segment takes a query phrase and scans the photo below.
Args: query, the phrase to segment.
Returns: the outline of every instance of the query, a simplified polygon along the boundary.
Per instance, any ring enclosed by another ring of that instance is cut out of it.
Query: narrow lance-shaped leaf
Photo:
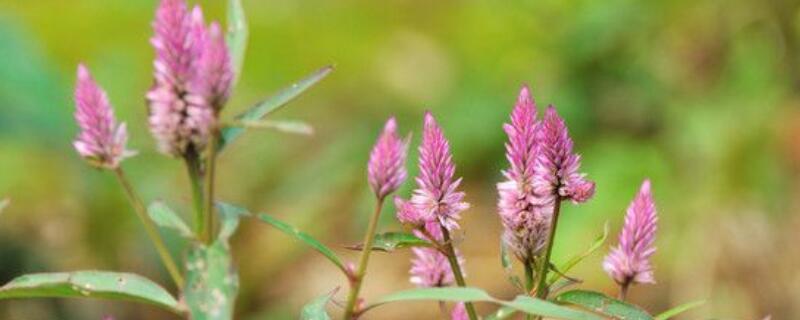
[[[511,307],[507,306],[502,306],[499,308],[493,313],[484,318],[486,319],[484,320],[500,320],[507,319],[516,314],[517,310]]]
[[[563,303],[573,304],[610,317],[614,319],[637,320],[652,320],[653,318],[647,312],[632,304],[609,297],[601,293],[597,292],[581,290],[573,290],[561,294],[557,296],[556,301]]]
[[[276,94],[257,104],[247,111],[234,118],[238,121],[254,121],[259,120],[283,106],[317,83],[324,78],[333,70],[333,66],[328,66],[321,69],[292,85],[281,90]],[[222,129],[219,149],[221,150],[242,134],[245,129],[238,127],[227,127]]]
[[[654,317],[655,320],[667,320],[677,315],[687,311],[701,306],[707,302],[704,300],[700,300],[698,301],[694,301],[679,305],[661,313]]]
[[[374,241],[371,250],[376,251],[391,252],[397,249],[412,247],[428,247],[433,245],[431,243],[423,239],[417,237],[412,234],[403,232],[387,232],[385,233],[375,235]],[[347,247],[348,249],[357,250],[363,250],[364,245],[362,244],[352,245]]]
[[[157,201],[150,204],[148,208],[148,214],[155,224],[162,228],[169,229],[175,231],[182,236],[189,239],[194,238],[194,234],[181,218],[170,208],[162,201]]]
[[[226,43],[229,49],[229,53],[234,72],[233,86],[237,82],[242,71],[248,38],[248,28],[244,10],[240,0],[229,0],[227,10],[227,22]]]
[[[560,319],[581,320],[601,320],[602,318],[593,314],[574,309],[569,308],[562,306],[543,300],[526,296],[520,295],[510,302],[504,302],[503,305],[511,307],[523,312],[531,314],[538,315]]]
[[[314,131],[313,127],[309,124],[305,122],[296,120],[255,120],[253,121],[247,120],[232,122],[232,126],[245,128],[266,129],[270,129],[285,133],[289,133],[307,135],[312,135]]]
[[[338,290],[340,288],[336,288],[330,292],[316,298],[305,305],[302,309],[300,319],[303,320],[331,320],[325,309],[327,305]]]
[[[103,271],[77,271],[75,272],[41,273],[24,275],[16,278],[0,288],[0,299],[41,298],[90,298],[137,302],[154,305],[180,315],[183,311],[178,302],[169,292],[155,283],[141,276],[135,274]]]
[[[333,251],[323,244],[309,235],[286,223],[266,214],[258,214],[258,218],[262,221],[267,223],[286,234],[291,236],[298,240],[299,240],[308,245],[323,255],[327,258],[346,274],[347,272],[343,264],[339,258]]]
[[[554,284],[561,276],[565,274],[584,259],[589,256],[597,250],[604,244],[608,237],[609,233],[609,226],[608,222],[606,222],[603,229],[603,233],[598,236],[592,243],[586,251],[571,258],[556,269],[561,272],[555,272],[550,275],[547,282],[548,286]]]

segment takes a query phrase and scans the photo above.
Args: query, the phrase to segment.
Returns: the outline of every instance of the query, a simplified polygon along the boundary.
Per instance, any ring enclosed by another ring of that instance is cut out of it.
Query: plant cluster
[[[655,252],[654,242],[658,219],[649,180],[645,180],[628,208],[617,246],[613,247],[601,266],[620,287],[618,299],[590,290],[566,289],[581,282],[567,275],[571,268],[602,246],[608,235],[608,227],[589,249],[560,265],[551,260],[562,204],[589,202],[595,193],[595,184],[579,171],[581,158],[576,152],[565,122],[551,105],[540,118],[530,90],[524,85],[504,127],[508,139],[505,146],[508,166],[497,186],[497,212],[503,227],[500,257],[510,282],[520,293],[511,301],[496,299],[480,289],[467,286],[467,262],[458,247],[461,237],[460,217],[470,206],[460,184],[447,137],[431,112],[424,113],[415,190],[406,197],[396,195],[391,199],[403,231],[378,233],[378,221],[386,201],[407,181],[406,160],[412,135],[401,135],[395,118],[388,119],[370,154],[367,166],[367,181],[375,195],[375,207],[361,243],[350,248],[361,252],[357,264],[342,261],[335,252],[309,235],[267,214],[254,214],[245,209],[218,200],[215,194],[215,169],[217,156],[247,128],[267,128],[304,133],[310,129],[304,123],[276,121],[264,118],[321,80],[333,69],[326,67],[227,121],[221,115],[241,71],[248,31],[240,1],[230,0],[227,32],[216,22],[206,23],[200,6],[190,8],[184,0],[161,0],[155,15],[151,44],[155,50],[154,83],[146,95],[149,128],[161,153],[184,162],[193,187],[194,223],[188,224],[164,202],[156,201],[146,206],[121,167],[123,162],[137,153],[128,149],[126,124],[117,122],[107,95],[84,64],[78,66],[74,97],[76,107],[75,118],[80,130],[73,147],[91,166],[114,173],[177,289],[177,296],[146,278],[130,273],[96,271],[33,274],[21,276],[0,288],[0,299],[40,297],[81,297],[136,301],[151,304],[190,319],[232,319],[239,282],[228,241],[242,218],[256,218],[305,243],[328,258],[348,280],[349,288],[345,301],[335,298],[338,288],[311,301],[301,312],[300,319],[330,319],[326,308],[332,301],[345,320],[360,318],[383,304],[414,300],[438,300],[446,317],[459,320],[481,318],[473,304],[477,302],[494,303],[500,307],[483,319],[502,319],[524,314],[528,318],[591,319],[666,319],[698,304],[685,304],[654,317],[644,309],[624,301],[630,285],[656,282],[649,259]],[[416,288],[372,300],[360,296],[360,289],[366,280],[370,254],[375,251],[391,251],[407,247],[413,252],[409,280]],[[177,261],[167,249],[158,228],[181,235],[190,245],[183,261]],[[524,279],[512,272],[512,255],[524,269]]]

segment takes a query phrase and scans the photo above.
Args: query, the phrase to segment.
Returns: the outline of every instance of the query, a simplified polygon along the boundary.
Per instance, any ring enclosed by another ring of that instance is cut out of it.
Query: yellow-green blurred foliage
[[[776,320],[800,317],[800,235],[800,70],[799,3],[788,0],[666,0],[404,1],[244,0],[251,28],[244,73],[224,116],[231,117],[268,94],[326,64],[335,63],[337,71],[275,117],[307,120],[317,131],[311,138],[264,131],[249,132],[220,158],[219,198],[278,216],[330,244],[352,261],[356,256],[340,247],[360,240],[373,201],[366,183],[365,164],[370,146],[387,116],[397,115],[402,130],[419,132],[423,110],[432,109],[447,134],[472,207],[464,216],[463,248],[469,282],[505,299],[514,295],[499,263],[495,185],[505,164],[501,124],[506,120],[521,83],[529,83],[540,107],[553,103],[566,119],[587,173],[598,183],[595,199],[582,206],[566,205],[554,257],[559,260],[585,248],[608,220],[615,235],[621,225],[624,210],[643,178],[652,177],[660,216],[655,285],[634,287],[632,300],[655,312],[689,300],[709,299],[709,303],[684,318],[757,319],[771,313]],[[119,118],[128,123],[131,147],[141,153],[123,164],[145,200],[164,199],[189,217],[191,205],[183,163],[158,154],[147,129],[143,94],[151,83],[152,50],[148,43],[155,0],[0,0],[0,195],[12,201],[0,218],[0,281],[25,272],[98,268],[138,272],[173,288],[112,175],[89,168],[70,147],[74,134],[72,89],[77,62],[84,61],[107,90]],[[243,282],[237,311],[239,319],[294,319],[304,301],[347,283],[334,267],[297,242],[255,221],[247,221],[232,244]],[[146,306],[81,300],[0,301],[1,319],[99,319],[106,314],[122,319],[170,319],[170,315]],[[374,255],[363,293],[372,298],[407,287],[408,251]],[[366,319],[425,319],[439,316],[435,302],[384,306]],[[586,286],[613,294],[617,291],[599,267],[605,247],[573,272]],[[224,19],[224,1],[201,1],[211,19]],[[386,207],[380,229],[398,230],[393,207]],[[176,236],[167,239],[178,253],[183,245]],[[412,152],[409,169],[416,174],[416,152]],[[479,311],[488,312],[493,306],[479,305]],[[400,192],[408,195],[409,183]]]

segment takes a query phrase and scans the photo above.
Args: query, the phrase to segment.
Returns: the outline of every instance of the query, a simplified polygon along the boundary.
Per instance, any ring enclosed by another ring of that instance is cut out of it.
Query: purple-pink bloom
[[[451,312],[451,320],[469,320],[468,315],[466,311],[465,304],[464,302],[458,302],[454,307]]]
[[[655,252],[654,242],[658,219],[655,205],[651,191],[651,184],[649,180],[645,180],[636,196],[627,209],[623,228],[619,236],[619,245],[613,248],[604,260],[603,268],[620,286],[626,286],[632,283],[655,283],[653,272],[649,259]]]
[[[426,111],[422,141],[419,150],[419,175],[415,180],[418,186],[410,200],[418,211],[425,221],[436,220],[449,230],[457,229],[461,212],[469,208],[469,204],[463,201],[465,193],[457,190],[462,178],[454,179],[455,167],[450,153],[449,144],[442,131],[431,113]]]
[[[368,164],[368,181],[377,198],[382,199],[399,188],[406,178],[405,160],[407,155],[408,139],[401,139],[398,134],[397,129],[397,124],[395,118],[391,117],[386,123],[383,130],[371,152]]]
[[[451,285],[455,282],[454,275],[447,256],[435,248],[421,247],[411,248],[413,253],[410,282],[420,287],[443,287]],[[432,242],[443,243],[444,237],[440,223],[436,220],[432,220],[427,222],[422,226],[414,231],[415,236]],[[456,250],[457,261],[463,273],[465,258]]]
[[[136,153],[126,149],[127,135],[126,127],[124,123],[117,125],[109,100],[105,91],[99,87],[85,66],[80,63],[77,73],[77,81],[74,95],[76,107],[75,118],[80,128],[80,132],[73,143],[73,145],[79,154],[94,166],[102,168],[113,169],[117,168],[123,159],[131,156]]]
[[[218,25],[212,24],[210,28],[205,27],[202,11],[197,5],[190,13],[184,0],[161,0],[153,23],[154,35],[151,39],[156,55],[154,62],[154,84],[146,95],[149,107],[149,125],[161,152],[175,156],[182,156],[189,152],[200,153],[205,148],[220,110],[228,97],[233,76],[226,47]]]
[[[526,262],[531,262],[533,257],[543,249],[548,238],[550,222],[553,208],[552,203],[543,200],[533,192],[533,181],[535,160],[537,156],[539,147],[539,135],[540,123],[537,119],[536,107],[528,87],[523,86],[521,90],[516,104],[511,114],[511,122],[503,126],[509,140],[506,144],[506,157],[510,165],[510,169],[502,171],[506,180],[497,184],[498,194],[498,210],[504,229],[502,237],[504,243],[519,260]]]
[[[548,106],[539,132],[540,146],[535,160],[533,182],[534,192],[546,202],[553,202],[557,196],[562,200],[570,200],[577,204],[587,201],[593,196],[595,189],[595,183],[584,178],[585,174],[579,173],[580,161],[580,155],[573,153],[573,143],[563,119],[558,115],[554,107]]]

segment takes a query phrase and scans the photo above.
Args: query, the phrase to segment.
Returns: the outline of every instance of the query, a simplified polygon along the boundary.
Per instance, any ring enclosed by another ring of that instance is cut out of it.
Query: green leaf
[[[257,104],[247,111],[235,118],[239,121],[254,121],[262,119],[265,116],[277,110],[310,88],[328,75],[333,70],[333,66],[326,66],[294,84],[281,90],[276,94]],[[245,129],[237,127],[222,128],[220,146],[220,151],[243,133]]]
[[[698,300],[700,301],[695,301],[679,305],[668,310],[663,312],[653,318],[656,320],[667,320],[679,314],[687,311],[701,306],[705,304],[707,300]]]
[[[271,225],[281,231],[308,245],[326,257],[344,272],[347,273],[344,265],[336,254],[326,246],[306,233],[300,231],[294,227],[263,213],[258,215],[259,219]]]
[[[647,312],[632,304],[609,297],[601,293],[597,292],[581,290],[573,290],[561,294],[557,296],[556,301],[580,306],[592,311],[608,316],[614,319],[637,320],[652,320],[653,318]]]
[[[233,317],[235,302],[239,287],[239,278],[233,265],[228,240],[238,226],[240,217],[248,215],[247,210],[225,203],[217,202],[216,204],[220,218],[220,230],[217,238],[210,246],[200,243],[195,243],[189,251],[186,261],[186,284],[184,290],[184,297],[193,320],[229,320]]]
[[[412,234],[403,232],[387,232],[380,234],[376,234],[374,240],[371,250],[376,251],[391,252],[397,249],[412,247],[427,247],[431,246],[431,243],[423,239],[418,238]],[[363,250],[364,244],[359,244],[346,247],[353,250]]]
[[[507,319],[515,314],[516,314],[517,310],[511,307],[507,306],[503,306],[499,308],[498,309],[498,310],[491,314],[486,317],[485,320],[500,320]]]
[[[338,290],[338,287],[330,292],[316,298],[305,305],[302,309],[300,319],[303,320],[331,320],[325,309],[327,305]]]
[[[311,135],[315,132],[312,126],[306,122],[294,120],[257,120],[253,121],[246,120],[233,123],[234,127],[265,129],[270,129],[285,133],[289,133],[305,135]]]
[[[233,84],[237,82],[242,70],[247,45],[248,35],[248,28],[244,10],[240,0],[229,0],[227,10],[227,22],[226,43],[229,49],[229,53],[234,72]]]
[[[148,206],[148,214],[155,224],[162,228],[174,230],[180,235],[190,239],[194,238],[194,234],[181,218],[170,208],[162,201],[155,201]]]
[[[571,258],[566,262],[562,264],[556,269],[561,272],[551,274],[547,282],[548,286],[553,284],[564,274],[565,274],[584,259],[589,256],[597,250],[604,244],[608,237],[609,233],[609,226],[608,222],[606,222],[603,229],[603,233],[596,238],[589,247],[586,251]]]
[[[500,248],[500,252],[501,264],[505,272],[510,283],[515,287],[521,292],[525,292],[524,286],[520,278],[513,273],[512,266],[513,266],[512,261],[509,255],[505,244],[501,240]]]
[[[76,272],[42,273],[24,275],[16,278],[0,288],[0,299],[37,298],[52,298],[56,297],[73,298],[92,298],[139,302],[145,303],[157,306],[177,314],[181,314],[182,310],[178,302],[169,292],[155,283],[141,276],[135,274],[100,271],[78,271]]]
[[[530,314],[539,315],[560,319],[581,320],[602,320],[603,318],[596,315],[579,310],[569,308],[539,299],[521,295],[516,297],[513,301],[504,303],[502,304]]]

